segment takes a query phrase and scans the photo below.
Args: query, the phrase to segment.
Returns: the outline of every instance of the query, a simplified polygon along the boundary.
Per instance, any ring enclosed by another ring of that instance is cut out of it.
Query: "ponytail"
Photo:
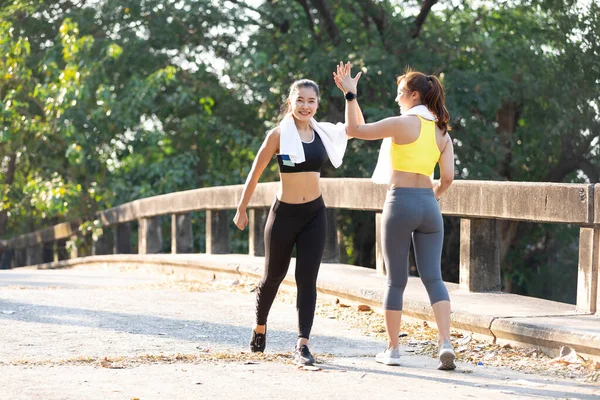
[[[450,116],[445,104],[445,94],[443,86],[440,80],[434,75],[426,75],[420,72],[407,69],[404,75],[397,78],[398,85],[401,81],[405,81],[405,86],[408,90],[419,92],[421,102],[434,114],[437,119],[436,124],[442,130],[444,134],[452,129],[449,125]]]
[[[292,108],[291,103],[289,98],[288,97],[286,101],[281,107],[280,112],[277,118],[277,122],[280,123],[287,114],[291,112]]]
[[[434,75],[428,75],[427,78],[431,87],[429,91],[425,94],[424,102],[428,109],[430,109],[437,118],[437,125],[445,133],[451,129],[449,125],[449,113],[445,105],[445,93],[441,81]]]

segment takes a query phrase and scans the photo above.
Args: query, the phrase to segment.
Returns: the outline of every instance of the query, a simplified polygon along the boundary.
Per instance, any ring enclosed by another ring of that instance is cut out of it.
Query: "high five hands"
[[[337,87],[345,94],[348,92],[355,93],[356,95],[357,89],[357,84],[363,72],[356,73],[358,74],[353,78],[351,76],[351,66],[350,62],[345,64],[341,62],[337,65],[336,72],[333,72],[333,76]]]

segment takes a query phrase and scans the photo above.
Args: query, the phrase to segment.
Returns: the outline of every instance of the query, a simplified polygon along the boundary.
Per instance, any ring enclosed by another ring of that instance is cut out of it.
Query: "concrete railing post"
[[[334,208],[327,208],[327,227],[326,240],[324,252],[323,257],[323,262],[335,263],[339,263],[339,256],[340,250],[338,240],[337,230],[336,211]]]
[[[9,248],[4,248],[1,254],[0,255],[0,270],[4,269],[8,269],[12,268],[12,261],[14,257],[13,255],[14,253],[13,249]]]
[[[42,258],[43,263],[47,263],[54,262],[54,242],[44,242],[42,246],[43,246],[43,260]]]
[[[193,253],[193,239],[192,218],[191,214],[172,214],[171,223],[171,253],[174,254]]]
[[[382,213],[378,212],[375,215],[375,232],[376,244],[375,248],[376,258],[376,271],[382,275],[386,275],[386,268],[383,257],[381,235],[381,225]]]
[[[580,227],[579,249],[578,272],[576,307],[578,311],[589,313],[594,313],[598,311],[599,272],[600,233],[600,228],[584,227]]]
[[[131,237],[131,227],[130,223],[121,223],[113,226],[113,254],[132,254]]]
[[[248,225],[249,233],[249,255],[254,256],[264,256],[265,254],[264,231],[269,211],[269,208],[255,208],[248,210],[248,215],[249,221]]]
[[[14,250],[13,264],[13,268],[21,267],[26,265],[26,249],[24,248],[18,248]]]
[[[112,254],[113,246],[113,238],[110,233],[108,227],[103,227],[103,234],[93,241],[92,246],[92,255],[103,255]]]
[[[459,278],[461,288],[474,292],[497,291],[501,291],[500,251],[499,248],[499,237],[497,220],[483,219],[470,219],[462,218],[460,224],[460,267]]]
[[[40,244],[33,246],[26,249],[26,260],[25,264],[29,266],[34,265],[41,264],[43,259],[43,248],[41,244]]]
[[[230,234],[229,227],[230,221],[228,213],[226,210],[217,211],[211,210],[206,210],[206,254],[225,254],[231,252]]]
[[[597,280],[596,299],[596,315],[599,315],[600,317],[600,265],[597,269],[598,274],[597,276]]]
[[[67,239],[65,238],[66,239],[61,239],[57,240],[56,245],[56,253],[58,257],[58,261],[66,260],[70,257],[69,256],[67,249]]]
[[[159,253],[162,247],[162,235],[160,217],[152,217],[150,218],[140,218],[138,221],[139,225],[138,236],[138,254],[152,254]]]
[[[78,258],[80,256],[80,252],[79,250],[77,240],[78,242],[78,236],[76,235],[74,235],[70,237],[70,240],[73,244],[70,251],[70,259]]]

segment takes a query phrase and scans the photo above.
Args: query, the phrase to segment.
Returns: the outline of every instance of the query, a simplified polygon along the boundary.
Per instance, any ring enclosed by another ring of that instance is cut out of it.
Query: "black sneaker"
[[[307,345],[303,345],[296,348],[294,352],[294,362],[299,365],[311,366],[315,364],[315,360],[310,352]]]
[[[250,348],[251,352],[264,352],[266,344],[266,332],[265,330],[265,334],[257,333],[253,328],[250,344]]]

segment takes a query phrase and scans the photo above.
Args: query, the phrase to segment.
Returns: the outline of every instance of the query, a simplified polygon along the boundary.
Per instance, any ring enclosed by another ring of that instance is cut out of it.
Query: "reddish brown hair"
[[[403,80],[406,89],[411,91],[418,91],[421,103],[425,105],[437,118],[437,126],[445,133],[452,129],[449,125],[449,114],[445,104],[445,94],[443,86],[440,80],[434,75],[427,75],[409,68],[403,74],[396,79],[399,86]]]

